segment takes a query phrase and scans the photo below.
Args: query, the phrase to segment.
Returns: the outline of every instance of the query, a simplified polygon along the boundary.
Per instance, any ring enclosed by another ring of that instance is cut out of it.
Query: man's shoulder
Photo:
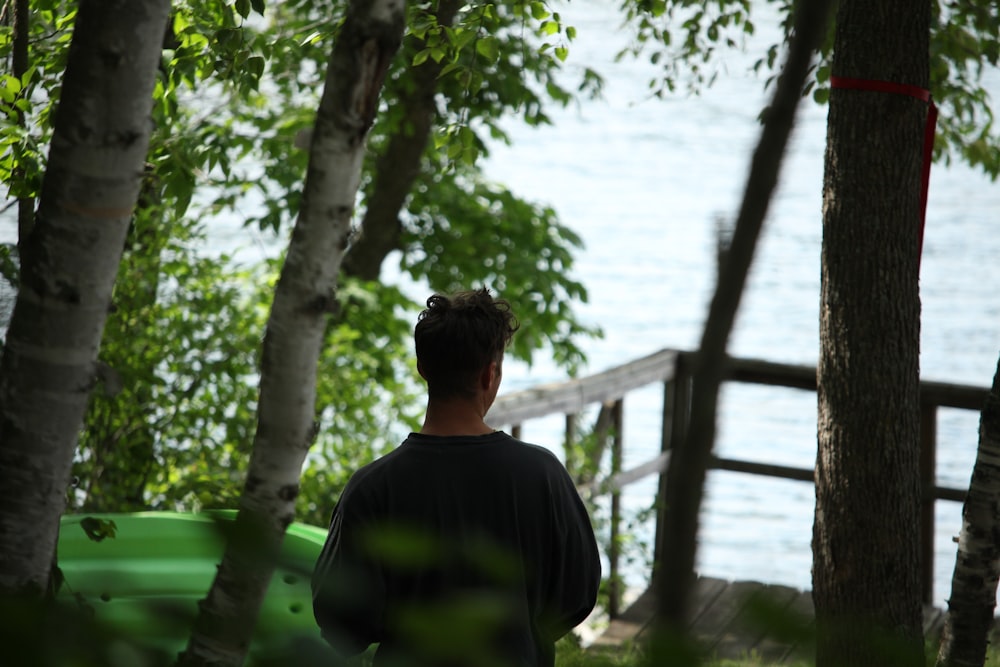
[[[506,449],[512,457],[516,458],[520,468],[524,470],[535,470],[550,478],[554,475],[559,477],[568,476],[564,465],[553,451],[543,446],[521,440],[508,436],[510,440]]]
[[[368,477],[376,477],[384,473],[387,468],[392,466],[395,459],[399,457],[401,448],[397,447],[373,460],[357,469],[351,477],[351,481],[359,482]]]
[[[555,454],[549,449],[543,446],[520,440],[509,435],[510,445],[524,457],[535,459],[544,464],[549,465],[555,464],[561,467],[562,465]]]

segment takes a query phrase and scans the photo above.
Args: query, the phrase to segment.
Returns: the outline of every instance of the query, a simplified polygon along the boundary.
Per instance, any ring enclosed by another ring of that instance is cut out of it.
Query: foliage
[[[486,138],[508,141],[501,121],[515,115],[531,126],[549,123],[544,103],[568,104],[574,96],[558,82],[559,66],[574,32],[539,2],[465,5],[451,26],[439,24],[429,5],[410,5],[410,34],[387,80],[381,114],[369,137],[369,154],[358,205],[360,218],[373,204],[377,164],[393,138],[413,131],[402,98],[414,94],[414,68],[429,60],[444,64],[437,85],[437,117],[419,169],[417,183],[400,214],[405,227],[399,255],[400,266],[415,280],[438,292],[491,283],[513,304],[525,325],[512,353],[526,361],[542,346],[551,347],[556,360],[573,372],[583,358],[574,340],[599,333],[576,319],[571,303],[588,299],[585,287],[571,276],[573,252],[582,246],[579,237],[559,223],[552,209],[522,200],[501,185],[485,184],[476,162],[487,155]],[[253,131],[244,135],[247,153],[266,157],[252,167],[262,170],[229,180],[217,204],[238,201],[235,191],[254,186],[261,213],[247,221],[263,229],[280,229],[296,216],[299,204],[296,189],[304,174],[306,154],[296,148],[296,137],[308,132],[316,104],[315,81],[323,64],[316,44],[337,31],[338,8],[325,14],[316,7],[293,16],[284,3],[268,31],[290,36],[272,51],[271,68],[288,73],[268,79],[268,89],[239,120]],[[481,240],[474,233],[464,233],[458,255],[454,243],[437,243],[433,235],[455,239],[454,229],[472,230],[487,218],[493,233]],[[587,70],[580,85],[583,93],[596,94],[600,77]],[[539,265],[513,263],[507,251],[513,244],[522,257],[540,256]]]
[[[253,437],[257,359],[264,315],[257,302],[249,299],[244,286],[250,276],[231,273],[222,260],[196,256],[191,246],[203,236],[195,228],[168,227],[139,214],[121,264],[100,357],[112,374],[93,392],[73,471],[79,482],[75,500],[87,509],[126,510],[230,506],[236,499],[240,468]],[[143,244],[139,227],[148,223],[155,245]]]
[[[298,212],[308,155],[301,140],[311,125],[331,44],[343,19],[343,2],[287,0],[264,7],[262,0],[175,2],[154,99],[154,130],[141,204],[131,229],[100,354],[99,380],[75,461],[72,506],[106,510],[208,508],[234,505],[254,430],[259,348],[279,258],[260,266],[237,266],[218,224],[234,218],[256,228],[277,248]],[[411,36],[391,70],[370,147],[358,209],[363,214],[370,207],[377,159],[393,137],[410,131],[397,99],[413,89],[412,67],[427,60],[444,63],[436,94],[439,110],[421,167],[420,186],[400,213],[407,230],[398,258],[406,276],[433,291],[488,283],[512,301],[525,326],[512,353],[524,360],[546,345],[570,372],[583,360],[577,339],[599,333],[578,320],[571,304],[586,299],[586,289],[571,275],[573,255],[582,242],[549,208],[522,200],[498,184],[485,184],[475,162],[485,154],[486,138],[507,140],[501,123],[512,116],[534,125],[547,123],[546,104],[568,104],[575,95],[560,83],[561,65],[574,33],[543,2],[465,5],[450,25],[439,25],[430,5],[409,2]],[[386,450],[415,424],[417,386],[409,340],[415,306],[391,281],[363,282],[345,277],[338,295],[341,315],[331,319],[321,365],[317,409],[317,440],[302,478],[299,519],[325,525],[336,493],[352,470]],[[22,79],[0,77],[0,174],[11,198],[38,196],[76,5],[61,0],[31,3],[29,70]],[[9,243],[0,252],[4,278],[17,289],[17,248]],[[11,27],[0,25],[0,57],[11,58]],[[600,78],[586,71],[579,92],[596,93]],[[9,205],[2,214],[5,225],[13,213]]]
[[[277,272],[276,263],[235,273],[224,258],[199,257],[194,248],[204,242],[203,230],[175,228],[161,251],[150,254],[136,244],[126,249],[106,331],[107,339],[120,344],[103,346],[101,362],[115,372],[94,391],[73,472],[79,482],[75,503],[88,510],[191,509],[225,508],[235,506],[256,425],[255,409],[260,341]],[[352,470],[383,452],[398,439],[386,423],[413,428],[414,368],[401,344],[408,328],[407,300],[394,287],[347,282],[339,292],[344,318],[328,330],[318,378],[317,439],[303,478],[298,517],[319,526],[328,522],[328,490],[341,488]],[[152,295],[150,281],[159,275],[168,277]]]
[[[967,0],[945,3],[935,0],[932,5],[933,19],[931,42],[931,91],[940,111],[934,157],[948,163],[956,155],[971,166],[981,168],[994,179],[1000,174],[1000,132],[995,129],[991,98],[983,84],[983,74],[1000,61],[1000,41],[996,29],[999,18],[995,4]],[[651,95],[659,97],[675,91],[682,82],[694,94],[716,79],[723,59],[719,54],[726,49],[742,49],[757,29],[758,19],[777,22],[786,42],[790,26],[792,0],[769,0],[765,3],[748,0],[623,0],[621,10],[634,35],[632,44],[619,55],[636,57],[648,54],[648,60],[660,70],[650,82]],[[802,91],[821,103],[828,101],[833,28],[832,24],[812,79]],[[770,44],[756,61],[752,70],[769,73],[768,83],[772,82],[780,65],[781,44]]]
[[[1000,57],[1000,39],[996,30],[1000,18],[996,5],[971,2],[942,3],[935,1],[932,6],[935,20],[931,37],[931,78],[933,95],[941,109],[935,153],[948,161],[954,153],[971,165],[980,167],[995,180],[1000,173],[1000,132],[995,128],[990,96],[982,84],[982,76],[989,67],[996,68]]]

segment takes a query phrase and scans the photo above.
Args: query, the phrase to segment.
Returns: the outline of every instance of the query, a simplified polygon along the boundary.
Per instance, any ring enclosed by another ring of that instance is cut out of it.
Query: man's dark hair
[[[436,294],[428,298],[427,307],[419,316],[414,332],[417,359],[428,386],[429,396],[433,398],[450,398],[457,395],[472,396],[477,375],[492,361],[501,362],[505,350],[519,325],[506,300],[493,297],[485,287],[477,290],[460,292],[449,296]]]

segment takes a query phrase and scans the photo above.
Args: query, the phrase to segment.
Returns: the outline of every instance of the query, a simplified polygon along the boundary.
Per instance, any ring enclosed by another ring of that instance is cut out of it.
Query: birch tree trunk
[[[0,545],[0,595],[38,595],[47,589],[76,441],[95,376],[95,363],[128,224],[138,196],[151,129],[152,91],[170,4],[168,0],[81,0],[78,12],[37,214],[31,234],[21,241],[22,279],[0,364]]]
[[[317,366],[328,314],[334,310],[336,281],[348,239],[368,131],[376,115],[383,78],[401,42],[405,24],[405,0],[353,0],[332,53],[310,147],[310,160],[302,203],[277,288],[264,340],[257,430],[239,510],[218,572],[206,599],[202,601],[187,649],[179,656],[178,665],[239,665],[244,661],[287,525],[293,521],[301,468],[314,436],[316,408],[315,403]]]
[[[816,501],[813,536],[813,594],[818,630],[817,667],[885,667],[889,665],[923,666],[922,601],[920,578],[919,373],[920,306],[918,285],[922,161],[927,102],[908,95],[882,90],[835,88],[831,91],[825,161],[821,266],[820,350],[818,369],[818,453],[815,473]],[[882,82],[926,90],[929,82],[930,3],[926,0],[841,0],[836,20],[833,75],[847,81]]]
[[[980,667],[985,663],[989,632],[993,626],[998,579],[1000,575],[1000,359],[998,363],[990,392],[981,414],[978,449],[969,489],[963,508],[963,519],[947,617],[937,660],[937,667]]]

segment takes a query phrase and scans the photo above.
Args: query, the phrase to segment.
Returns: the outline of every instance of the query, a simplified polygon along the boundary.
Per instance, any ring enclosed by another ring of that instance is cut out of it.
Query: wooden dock
[[[730,581],[707,577],[699,577],[696,588],[690,630],[712,658],[735,660],[753,658],[763,664],[811,663],[814,657],[814,611],[811,593],[790,587],[749,581]],[[655,609],[655,598],[652,590],[646,590],[592,642],[589,651],[611,651],[642,642],[649,632]],[[937,607],[927,606],[924,611],[924,634],[929,640],[938,637],[943,627],[946,613]],[[995,627],[990,640],[996,642],[998,631]]]

